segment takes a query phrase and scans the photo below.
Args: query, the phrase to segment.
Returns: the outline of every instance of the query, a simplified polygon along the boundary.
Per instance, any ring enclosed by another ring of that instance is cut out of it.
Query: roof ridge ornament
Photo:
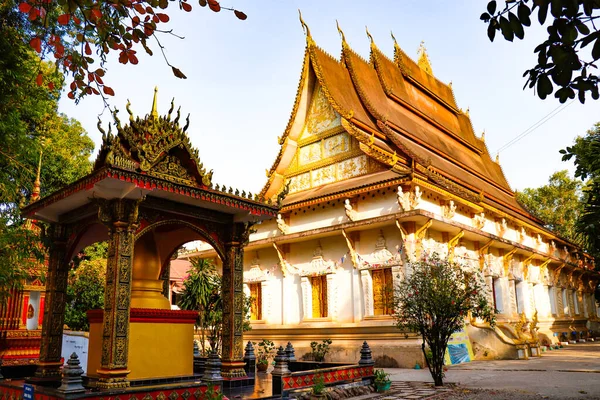
[[[369,31],[367,26],[365,26],[366,32],[367,35],[370,40],[371,45],[375,45],[374,40],[372,36]]]
[[[396,50],[400,50],[400,48],[395,37],[392,30],[391,32],[390,30],[390,33],[394,43],[394,49]]]
[[[418,49],[418,63],[419,67],[429,74],[433,76],[433,74],[430,61],[425,47],[425,43],[426,42],[422,41],[421,42]]]
[[[347,44],[344,33],[343,32],[341,28],[337,19],[336,20],[336,24],[338,32],[340,35],[342,39],[343,44]]]
[[[151,112],[150,115],[154,120],[158,119],[157,102],[157,96],[158,88],[156,85],[154,89],[154,94]]]
[[[304,31],[308,41],[308,39],[312,39],[309,27],[308,26],[305,22],[302,17],[301,11],[302,10],[298,9],[299,17],[299,19]]]
[[[126,108],[127,113],[128,111],[129,117],[129,119],[132,123],[134,120],[133,114],[130,108],[131,104],[130,99],[127,99]]]

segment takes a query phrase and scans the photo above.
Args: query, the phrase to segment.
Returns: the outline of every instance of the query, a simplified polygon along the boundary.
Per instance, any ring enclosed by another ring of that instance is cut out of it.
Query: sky
[[[249,19],[240,22],[230,11],[215,13],[191,0],[192,13],[180,11],[171,3],[167,27],[186,39],[165,36],[161,37],[169,62],[178,67],[187,75],[186,81],[175,78],[156,45],[151,45],[155,55],[151,57],[139,54],[139,65],[121,65],[114,56],[109,58],[108,71],[103,80],[117,92],[110,104],[121,111],[121,121],[128,121],[124,106],[129,98],[133,113],[142,116],[150,112],[154,87],[158,87],[159,115],[167,114],[172,97],[181,108],[182,118],[190,114],[189,136],[206,168],[214,170],[213,183],[230,186],[255,193],[259,192],[266,182],[265,170],[270,168],[279,150],[276,138],[283,133],[291,112],[300,76],[306,40],[298,18],[299,7],[317,45],[339,58],[342,42],[335,26],[337,18],[350,46],[365,58],[369,57],[369,41],[365,32],[366,25],[381,51],[393,57],[392,30],[401,48],[415,60],[420,41],[425,42],[434,75],[443,82],[452,82],[458,106],[469,111],[476,135],[484,131],[486,143],[493,157],[500,148],[554,112],[555,116],[500,153],[500,163],[511,187],[515,190],[544,185],[553,172],[567,168],[573,170],[572,164],[562,162],[559,150],[572,144],[577,136],[584,135],[599,119],[600,101],[574,102],[565,107],[552,97],[542,101],[530,90],[522,90],[525,80],[523,72],[535,64],[534,47],[544,39],[545,28],[534,26],[526,31],[525,40],[508,43],[499,35],[492,44],[487,37],[485,24],[478,19],[488,1],[464,1],[374,0],[370,1],[344,0],[222,0],[221,5],[245,11]],[[78,105],[63,95],[59,110],[81,122],[98,147],[102,138],[96,126],[99,113],[105,128],[111,119],[97,96],[85,98]]]

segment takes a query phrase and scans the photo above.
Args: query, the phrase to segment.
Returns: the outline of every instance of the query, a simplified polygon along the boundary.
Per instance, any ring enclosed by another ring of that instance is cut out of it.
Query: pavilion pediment
[[[112,135],[110,128],[108,134],[98,125],[99,129],[103,134],[103,143],[94,166],[94,171],[106,166],[115,167],[152,176],[170,182],[196,187],[211,186],[212,171],[206,171],[199,159],[198,151],[192,147],[186,132],[189,125],[189,115],[183,128],[179,126],[180,113],[178,109],[174,120],[171,116],[174,106],[171,102],[171,108],[166,116],[159,116],[156,110],[156,98],[155,96],[152,112],[143,118],[134,118],[128,103],[127,108],[129,115],[129,124],[122,126],[118,117],[114,116],[117,129],[116,135]]]

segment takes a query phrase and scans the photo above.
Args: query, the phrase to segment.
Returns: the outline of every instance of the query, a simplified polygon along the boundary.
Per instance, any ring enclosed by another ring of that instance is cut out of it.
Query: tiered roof
[[[451,86],[434,77],[425,48],[421,49],[418,63],[405,54],[394,39],[394,56],[392,60],[380,51],[370,34],[371,46],[369,61],[365,60],[348,45],[340,28],[342,51],[340,60],[333,58],[315,43],[305,23],[301,21],[305,29],[307,42],[303,70],[290,121],[280,141],[281,149],[274,164],[268,172],[268,181],[260,195],[266,198],[274,197],[282,188],[285,180],[284,174],[292,159],[306,117],[311,89],[318,83],[335,111],[341,115],[343,128],[360,142],[361,149],[400,175],[416,176],[474,203],[487,205],[488,207],[540,226],[542,222],[527,212],[517,201],[499,164],[492,159],[482,138],[476,137],[468,114],[457,107]],[[300,198],[306,200],[307,192],[287,196],[284,205],[292,204]],[[383,177],[389,178],[389,173],[378,173]],[[358,177],[351,180],[360,185]]]

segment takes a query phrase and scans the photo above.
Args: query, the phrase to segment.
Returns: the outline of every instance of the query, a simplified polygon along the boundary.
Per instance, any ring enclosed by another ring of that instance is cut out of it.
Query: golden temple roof
[[[504,212],[540,223],[517,202],[499,164],[492,159],[482,138],[476,137],[468,114],[457,107],[451,87],[434,77],[425,47],[421,44],[418,63],[407,56],[394,39],[394,56],[393,61],[379,50],[368,30],[371,46],[369,61],[357,54],[348,44],[341,28],[337,25],[342,41],[341,59],[337,59],[328,54],[315,43],[305,22],[301,19],[306,35],[306,49],[300,82],[289,123],[279,141],[281,149],[271,169],[267,171],[268,181],[260,195],[265,198],[273,197],[283,187],[285,171],[298,146],[297,142],[306,116],[311,89],[319,84],[332,108],[342,117],[342,126],[361,143],[361,150],[368,148],[383,154],[387,164],[391,169],[412,166],[413,171],[424,175],[439,185],[457,188]]]

